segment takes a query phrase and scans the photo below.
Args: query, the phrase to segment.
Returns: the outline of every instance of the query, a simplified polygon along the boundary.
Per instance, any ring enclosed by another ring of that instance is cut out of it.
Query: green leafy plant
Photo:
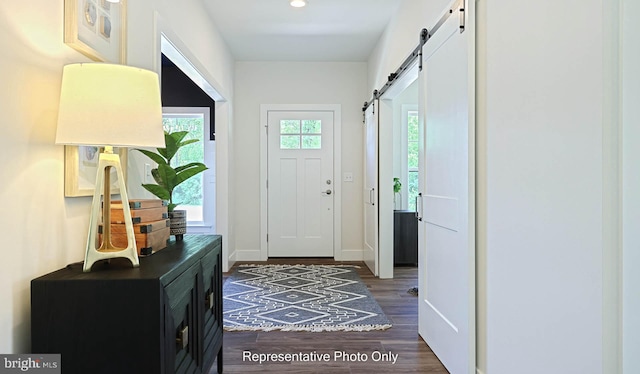
[[[173,193],[176,187],[188,179],[208,169],[204,163],[194,162],[179,166],[172,166],[171,161],[180,149],[185,146],[200,141],[197,139],[192,139],[184,140],[188,133],[187,131],[181,131],[170,133],[165,131],[165,148],[157,148],[157,153],[148,150],[136,149],[158,164],[157,168],[152,169],[151,173],[157,184],[141,184],[145,189],[159,198],[163,200],[169,201],[168,207],[168,211],[172,212],[176,206],[181,203],[173,201]]]
[[[394,193],[398,193],[401,191],[402,183],[401,183],[399,178],[395,178],[395,176],[393,179],[394,183],[393,187],[394,189]]]

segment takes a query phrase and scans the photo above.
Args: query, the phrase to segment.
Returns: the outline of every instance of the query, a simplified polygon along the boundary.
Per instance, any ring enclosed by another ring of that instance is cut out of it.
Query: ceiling
[[[367,61],[373,49],[402,0],[309,0],[308,6],[301,8],[294,8],[289,5],[289,0],[202,0],[235,58],[241,61]]]

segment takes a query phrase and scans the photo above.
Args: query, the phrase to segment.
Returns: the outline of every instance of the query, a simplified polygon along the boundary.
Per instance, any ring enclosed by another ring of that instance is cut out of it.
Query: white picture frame
[[[64,183],[65,197],[70,197],[93,196],[95,189],[95,184],[100,148],[93,146],[75,146],[65,145],[65,179]],[[128,148],[114,148],[114,152],[119,154],[126,185],[127,173],[127,164]],[[119,194],[120,190],[118,184],[117,176],[115,170],[111,171],[111,194]]]
[[[118,3],[112,3],[105,0],[64,0],[64,42],[86,56],[95,61],[113,63],[126,64],[126,27],[127,23],[126,8],[126,0],[122,0]]]

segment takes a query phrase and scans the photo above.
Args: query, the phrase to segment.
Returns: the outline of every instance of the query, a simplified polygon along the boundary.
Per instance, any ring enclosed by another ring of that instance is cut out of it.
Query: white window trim
[[[191,116],[204,116],[204,162],[208,169],[203,174],[203,221],[197,221],[187,220],[187,227],[188,233],[199,234],[213,234],[216,230],[215,224],[216,220],[215,214],[216,210],[216,189],[215,156],[216,152],[215,141],[209,140],[207,134],[210,134],[210,107],[163,107],[163,117],[178,117],[183,118]]]

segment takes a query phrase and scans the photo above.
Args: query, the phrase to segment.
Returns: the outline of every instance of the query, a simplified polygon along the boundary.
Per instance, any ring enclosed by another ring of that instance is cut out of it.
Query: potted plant
[[[187,131],[181,131],[170,133],[165,131],[165,148],[157,148],[157,153],[148,150],[136,149],[158,164],[151,172],[156,184],[141,184],[145,189],[161,199],[168,201],[168,207],[169,217],[171,221],[171,235],[175,235],[177,240],[182,240],[183,236],[186,232],[186,210],[175,210],[175,207],[181,203],[174,201],[174,191],[176,187],[190,178],[208,169],[204,163],[194,162],[183,165],[171,165],[171,161],[181,148],[185,146],[200,141],[197,139],[192,139],[184,140],[188,133]]]
[[[401,195],[400,191],[401,193],[402,184],[399,178],[395,177],[393,179],[394,185],[393,183],[394,195],[394,208],[395,208],[397,204],[396,199],[396,194],[397,194]]]

